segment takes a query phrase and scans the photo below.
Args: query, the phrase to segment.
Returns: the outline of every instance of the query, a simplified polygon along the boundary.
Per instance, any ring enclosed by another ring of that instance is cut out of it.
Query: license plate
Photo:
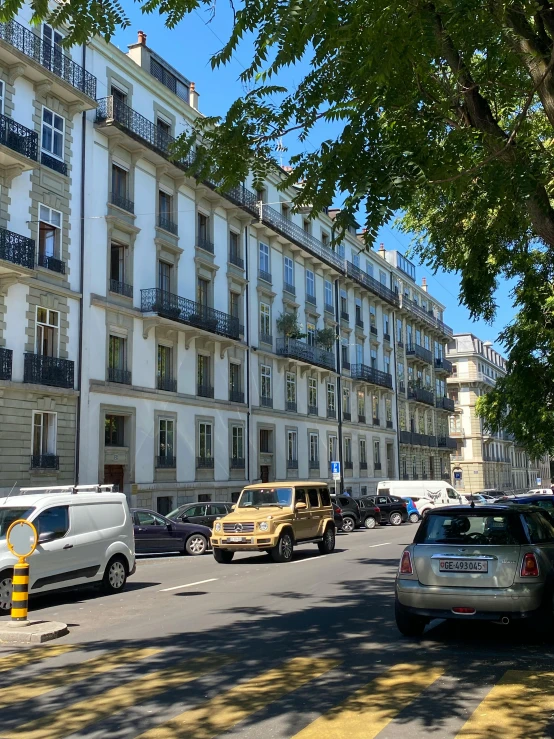
[[[488,561],[465,559],[448,559],[439,561],[439,572],[471,572],[488,573]]]
[[[236,536],[230,536],[232,537],[228,537],[227,541],[229,542],[236,543],[251,543],[251,539],[246,537]]]

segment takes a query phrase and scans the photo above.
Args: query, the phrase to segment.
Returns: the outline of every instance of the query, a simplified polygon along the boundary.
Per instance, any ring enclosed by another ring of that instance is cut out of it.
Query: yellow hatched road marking
[[[545,736],[544,727],[550,722],[554,707],[554,672],[539,673],[528,671],[508,670],[480,704],[458,734],[456,739],[539,739]]]
[[[232,661],[234,658],[216,658],[208,655],[202,657],[186,660],[172,667],[150,673],[137,679],[128,681],[99,695],[90,697],[8,731],[0,731],[0,736],[4,739],[60,739],[82,730],[88,725],[109,717],[125,708],[150,700],[155,695],[197,679]]]
[[[4,688],[0,688],[0,708],[9,706],[15,703],[38,697],[48,692],[87,678],[93,675],[99,675],[116,669],[124,664],[145,659],[161,652],[160,648],[146,648],[144,649],[125,649],[104,654],[77,664],[67,665],[50,671],[34,679],[27,680],[23,684],[17,684]]]
[[[356,691],[343,702],[321,716],[293,737],[294,739],[373,739],[410,703],[443,674],[444,669],[411,664],[400,664],[394,666],[378,677]]]
[[[285,662],[282,666],[270,670],[215,697],[202,705],[182,713],[171,720],[142,734],[138,739],[211,739],[228,730],[252,714],[337,666],[341,661],[327,659],[298,657]]]
[[[79,645],[56,645],[58,646],[36,647],[32,647],[20,652],[8,656],[0,657],[0,672],[3,672],[22,667],[49,658],[55,657],[78,649]]]

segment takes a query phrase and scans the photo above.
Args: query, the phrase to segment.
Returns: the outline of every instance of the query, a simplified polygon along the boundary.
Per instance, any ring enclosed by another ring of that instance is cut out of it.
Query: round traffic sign
[[[28,557],[34,552],[38,541],[38,534],[34,525],[25,519],[20,519],[15,521],[9,526],[6,537],[8,547],[11,553],[19,557]]]

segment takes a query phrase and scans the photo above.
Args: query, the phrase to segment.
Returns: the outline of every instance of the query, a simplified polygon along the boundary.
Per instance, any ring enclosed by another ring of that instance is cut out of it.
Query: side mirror
[[[187,522],[189,519],[187,515],[185,514],[184,513],[181,517],[181,521],[183,522]]]
[[[236,508],[236,504],[234,504],[231,506],[231,510],[234,511]]]
[[[295,505],[295,510],[302,510],[307,509],[307,504],[303,502],[297,502]]]
[[[171,522],[170,524],[169,521],[166,526],[168,531],[172,530],[173,526]]]
[[[46,532],[41,534],[40,534],[38,538],[38,544],[42,544],[47,543],[56,539],[56,534],[53,532]]]

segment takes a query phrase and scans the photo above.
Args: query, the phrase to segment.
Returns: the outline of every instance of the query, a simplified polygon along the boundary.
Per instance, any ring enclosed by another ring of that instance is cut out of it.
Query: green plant
[[[302,326],[299,324],[296,310],[294,313],[282,313],[277,319],[276,323],[278,331],[284,335],[284,337],[294,339],[302,339],[307,335],[302,332]]]
[[[327,350],[331,350],[336,339],[336,333],[334,329],[328,327],[326,328],[317,330],[315,339],[317,346]]]

